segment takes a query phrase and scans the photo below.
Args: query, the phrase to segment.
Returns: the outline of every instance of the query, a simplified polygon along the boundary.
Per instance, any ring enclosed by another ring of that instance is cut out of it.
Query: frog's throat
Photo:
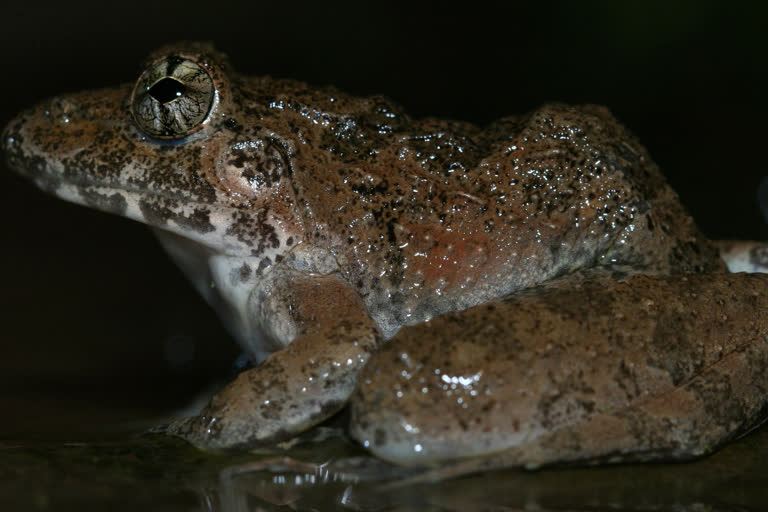
[[[285,246],[275,220],[272,231],[279,240],[277,244],[279,250],[272,250],[271,246],[254,250],[254,240],[247,240],[233,232],[233,219],[240,218],[242,222],[259,215],[259,210],[239,208],[218,202],[202,202],[183,194],[160,190],[152,190],[139,184],[132,184],[128,178],[118,183],[101,184],[87,179],[75,171],[70,171],[60,164],[50,162],[44,166],[37,166],[33,171],[14,165],[15,170],[26,177],[32,179],[39,188],[67,201],[138,221],[154,228],[165,230],[189,239],[218,253],[237,256],[265,256],[273,260],[279,251],[285,252]],[[270,221],[262,218],[261,222],[269,228]]]
[[[154,233],[163,247],[200,294],[215,311],[227,329],[254,362],[260,362],[270,353],[280,348],[282,344],[265,336],[258,320],[254,318],[249,309],[249,304],[253,291],[259,288],[263,275],[259,269],[265,266],[264,260],[251,256],[241,256],[220,254],[203,245],[169,231],[153,228]]]

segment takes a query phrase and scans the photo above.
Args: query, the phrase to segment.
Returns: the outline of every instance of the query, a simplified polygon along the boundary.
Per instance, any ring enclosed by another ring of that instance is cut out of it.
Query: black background
[[[766,170],[766,29],[767,4],[710,1],[642,2],[503,2],[504,8],[478,2],[399,5],[391,2],[210,2],[5,2],[0,9],[0,39],[3,57],[0,126],[22,109],[50,95],[134,81],[144,56],[158,46],[180,40],[209,40],[228,53],[240,72],[297,78],[317,85],[330,84],[357,95],[384,94],[402,104],[411,115],[459,118],[482,124],[502,115],[521,113],[549,101],[605,104],[641,138],[704,231],[713,238],[765,238],[768,234],[760,214],[756,190]],[[226,334],[142,226],[49,198],[4,168],[0,169],[3,274],[0,355],[0,410],[15,410],[0,428],[0,436],[23,430],[49,436],[63,432],[49,420],[83,426],[80,415],[87,410],[98,419],[129,419],[139,410],[155,410],[176,404],[198,389],[212,374],[226,372],[236,351]],[[180,349],[181,362],[167,355]]]

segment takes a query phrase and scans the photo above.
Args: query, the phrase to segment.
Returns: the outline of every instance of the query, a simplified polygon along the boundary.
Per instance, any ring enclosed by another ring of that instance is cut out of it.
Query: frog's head
[[[12,168],[34,181],[39,187],[67,200],[125,216],[200,243],[214,252],[238,256],[255,256],[271,262],[301,240],[300,222],[294,214],[290,181],[292,150],[291,141],[272,131],[251,127],[239,93],[238,76],[228,74],[226,59],[207,45],[169,46],[151,55],[135,83],[113,88],[55,97],[19,115],[4,129],[2,147]]]

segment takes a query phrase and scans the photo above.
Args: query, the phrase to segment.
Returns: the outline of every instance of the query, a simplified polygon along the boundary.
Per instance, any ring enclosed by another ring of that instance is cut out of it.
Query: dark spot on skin
[[[272,263],[269,257],[263,257],[259,262],[259,264],[256,271],[257,275],[263,275],[264,272]]]
[[[146,198],[139,201],[139,206],[146,222],[152,226],[163,227],[168,225],[169,221],[172,221],[178,225],[188,230],[203,233],[214,231],[215,227],[210,222],[210,211],[206,208],[195,208],[191,215],[187,216],[176,213],[170,208],[176,204],[169,200],[156,198]]]
[[[277,232],[274,226],[268,222],[269,217],[269,210],[262,209],[255,212],[248,212],[238,211],[234,212],[226,234],[235,236],[241,242],[251,248],[252,255],[261,255],[267,248],[276,249],[280,248],[280,244]]]
[[[163,227],[167,225],[168,221],[174,214],[168,208],[162,207],[146,200],[142,200],[139,205],[145,221],[152,226]]]
[[[227,163],[232,166],[240,169],[244,168],[246,163],[248,159],[248,155],[245,150],[232,148],[233,157],[228,160]]]
[[[103,194],[88,188],[82,187],[80,192],[88,205],[96,209],[120,215],[124,215],[127,207],[127,202],[125,198],[121,193]]]
[[[239,270],[239,277],[241,282],[246,282],[250,277],[252,273],[252,269],[251,268],[248,264],[244,263],[243,264]]]
[[[231,118],[229,118],[224,122],[224,126],[229,130],[236,133],[240,133],[242,130],[242,126],[235,119]]]
[[[280,179],[291,174],[291,168],[289,155],[282,144],[274,138],[261,139],[257,138],[253,140],[243,141],[233,144],[229,150],[230,156],[227,163],[232,166],[242,170],[241,176],[246,179],[254,189],[259,189],[272,186],[280,181]]]
[[[190,216],[177,215],[173,220],[178,224],[183,227],[200,233],[204,233],[214,231],[215,227],[210,222],[210,211],[206,208],[196,208]]]

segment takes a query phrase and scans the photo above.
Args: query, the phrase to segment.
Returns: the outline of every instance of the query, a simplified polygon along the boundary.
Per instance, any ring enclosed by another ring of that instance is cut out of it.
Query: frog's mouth
[[[28,119],[23,115],[10,123],[3,132],[1,147],[10,169],[33,182],[42,190],[67,201],[136,220],[152,227],[165,249],[205,298],[217,311],[232,333],[257,361],[271,350],[259,333],[259,325],[251,325],[247,310],[248,299],[255,282],[298,241],[291,241],[277,219],[271,217],[265,210],[253,206],[240,208],[220,200],[215,190],[199,179],[193,184],[202,189],[207,186],[207,196],[182,185],[169,187],[167,181],[186,177],[180,169],[176,175],[170,169],[162,173],[147,166],[143,168],[130,167],[94,169],[92,165],[77,165],[80,160],[92,161],[81,157],[89,148],[74,147],[66,151],[55,151],[57,144],[48,142],[35,144],[28,128]],[[152,181],[157,175],[165,176],[166,181]],[[196,178],[187,174],[189,181]]]
[[[135,220],[189,239],[214,252],[234,255],[253,254],[248,242],[229,232],[234,219],[241,219],[256,214],[253,209],[248,211],[226,204],[218,203],[216,190],[197,179],[197,187],[201,190],[205,187],[205,193],[153,182],[153,178],[162,173],[143,168],[113,168],[106,165],[94,164],[94,150],[85,146],[62,150],[59,146],[66,146],[68,133],[47,140],[48,134],[39,135],[41,128],[32,121],[43,115],[38,108],[21,115],[8,124],[2,135],[2,148],[9,168],[33,182],[41,189],[64,200]],[[40,138],[43,142],[35,143]]]
[[[237,215],[238,209],[230,207],[196,202],[180,194],[149,190],[127,183],[117,185],[101,184],[89,178],[87,174],[69,168],[59,161],[40,155],[27,155],[11,150],[5,146],[9,167],[22,176],[33,181],[38,188],[67,201],[138,221],[161,230],[166,230],[195,242],[211,251],[229,254],[241,254],[245,248],[242,242],[227,235],[225,226],[228,220]]]

